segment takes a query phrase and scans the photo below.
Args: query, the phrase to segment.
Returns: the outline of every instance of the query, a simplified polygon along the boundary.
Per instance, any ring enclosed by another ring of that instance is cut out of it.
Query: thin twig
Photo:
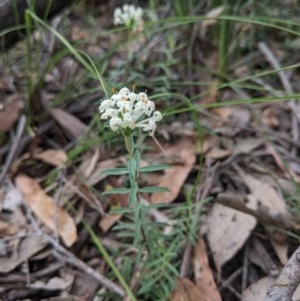
[[[247,244],[245,248],[244,255],[242,271],[242,283],[241,281],[242,293],[247,287],[248,278],[249,260],[249,244]]]
[[[123,289],[119,286],[102,275],[94,270],[89,266],[85,263],[73,255],[73,254],[63,247],[55,240],[50,236],[45,234],[42,235],[47,239],[47,240],[60,254],[64,256],[64,260],[73,266],[85,272],[101,283],[103,286],[119,295],[120,296],[124,297],[126,295]],[[62,259],[59,256],[58,259]]]
[[[10,151],[7,156],[3,169],[0,176],[0,183],[3,181],[13,161],[18,150],[18,148],[21,138],[22,134],[23,134],[26,122],[26,117],[23,115],[22,114],[19,120],[17,129],[16,134],[16,136],[12,145]]]
[[[282,271],[275,282],[268,291],[265,301],[292,301],[292,297],[294,292],[300,283],[300,247],[298,247],[296,251],[295,251]]]
[[[258,45],[259,50],[263,53],[268,61],[274,69],[278,71],[278,75],[282,83],[284,90],[289,94],[290,94],[294,93],[289,81],[285,72],[281,70],[281,67],[278,61],[275,57],[271,50],[267,45],[267,44],[263,42],[259,42]],[[292,133],[293,141],[297,142],[299,139],[299,120],[297,112],[297,104],[296,100],[289,100],[288,104],[293,114],[292,115]],[[295,147],[292,152],[295,154],[297,150]]]
[[[46,234],[41,231],[32,215],[30,210],[25,201],[24,203],[26,204],[28,214],[31,221],[37,232],[39,232],[42,237],[53,247],[56,252],[52,252],[60,261],[62,260],[79,269],[88,274],[98,281],[106,288],[122,297],[126,295],[124,290],[119,286],[102,275],[94,270],[89,266],[85,263],[79,259],[66,249],[62,246],[54,239],[50,236]]]

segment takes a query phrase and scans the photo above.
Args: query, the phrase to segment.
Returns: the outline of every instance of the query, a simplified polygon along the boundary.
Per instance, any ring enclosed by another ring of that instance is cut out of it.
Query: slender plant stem
[[[128,151],[130,157],[129,161],[128,170],[131,188],[131,191],[129,201],[130,206],[134,207],[135,226],[136,228],[135,230],[134,241],[137,246],[140,240],[139,235],[140,233],[142,236],[142,242],[146,248],[149,253],[150,251],[149,247],[147,244],[147,239],[145,227],[143,225],[142,204],[138,190],[138,186],[139,164],[139,159],[137,159],[138,150],[135,149],[134,139],[132,134],[129,136],[124,135],[126,147]],[[131,170],[131,166],[135,166],[135,170]],[[135,164],[130,164],[132,162]]]
[[[131,159],[133,158],[134,150],[134,145],[131,144],[133,144],[131,140],[133,139],[131,134],[131,137],[129,137],[125,135],[124,136],[126,148],[130,156],[130,160]]]
[[[82,221],[92,240],[107,263],[116,276],[122,286],[127,294],[131,301],[137,301],[137,300],[134,294],[124,278],[114,263],[104,247],[99,239],[93,230],[87,222],[83,220],[84,221]]]

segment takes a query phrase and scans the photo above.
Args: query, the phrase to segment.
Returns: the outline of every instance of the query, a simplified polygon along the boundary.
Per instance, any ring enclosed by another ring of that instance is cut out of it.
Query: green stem
[[[129,136],[124,135],[125,142],[126,148],[130,156],[130,159],[132,159],[134,154],[134,143],[133,136],[132,134]]]
[[[121,274],[109,255],[99,239],[98,238],[93,230],[90,226],[86,221],[82,220],[82,221],[92,240],[96,246],[98,250],[102,255],[104,259],[116,276],[122,286],[129,297],[131,301],[137,301],[137,300],[134,294],[124,278]]]
[[[130,157],[128,166],[128,170],[130,182],[130,189],[131,189],[129,197],[129,205],[134,207],[135,231],[134,240],[134,244],[138,245],[141,240],[146,247],[149,253],[150,251],[147,244],[147,240],[145,228],[143,225],[142,204],[138,190],[139,163],[140,159],[138,150],[135,149],[134,139],[133,138],[133,133],[129,136],[124,135],[126,147],[129,153]],[[141,233],[142,239],[140,236]]]

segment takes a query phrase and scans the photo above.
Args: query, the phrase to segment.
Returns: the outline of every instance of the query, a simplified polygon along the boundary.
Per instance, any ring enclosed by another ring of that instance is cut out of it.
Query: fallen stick
[[[275,282],[268,291],[265,301],[292,301],[292,297],[294,292],[300,283],[300,247],[298,247],[291,257],[286,265],[278,277]]]

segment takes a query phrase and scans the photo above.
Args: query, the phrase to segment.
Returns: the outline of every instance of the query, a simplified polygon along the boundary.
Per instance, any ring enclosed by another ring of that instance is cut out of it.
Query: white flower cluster
[[[124,87],[119,92],[115,94],[110,98],[102,101],[100,105],[99,110],[101,114],[101,119],[105,120],[109,119],[109,124],[110,128],[114,131],[121,129],[122,130],[133,130],[136,128],[141,128],[145,131],[148,131],[152,136],[156,129],[156,122],[162,120],[162,115],[159,111],[155,111],[155,106],[153,101],[148,100],[147,94],[143,92],[137,94]]]
[[[141,27],[143,23],[143,19],[142,18],[143,12],[142,8],[138,7],[133,6],[135,5],[124,4],[121,10],[119,7],[114,10],[114,25],[123,24],[127,26],[133,24],[134,28],[139,27]]]

